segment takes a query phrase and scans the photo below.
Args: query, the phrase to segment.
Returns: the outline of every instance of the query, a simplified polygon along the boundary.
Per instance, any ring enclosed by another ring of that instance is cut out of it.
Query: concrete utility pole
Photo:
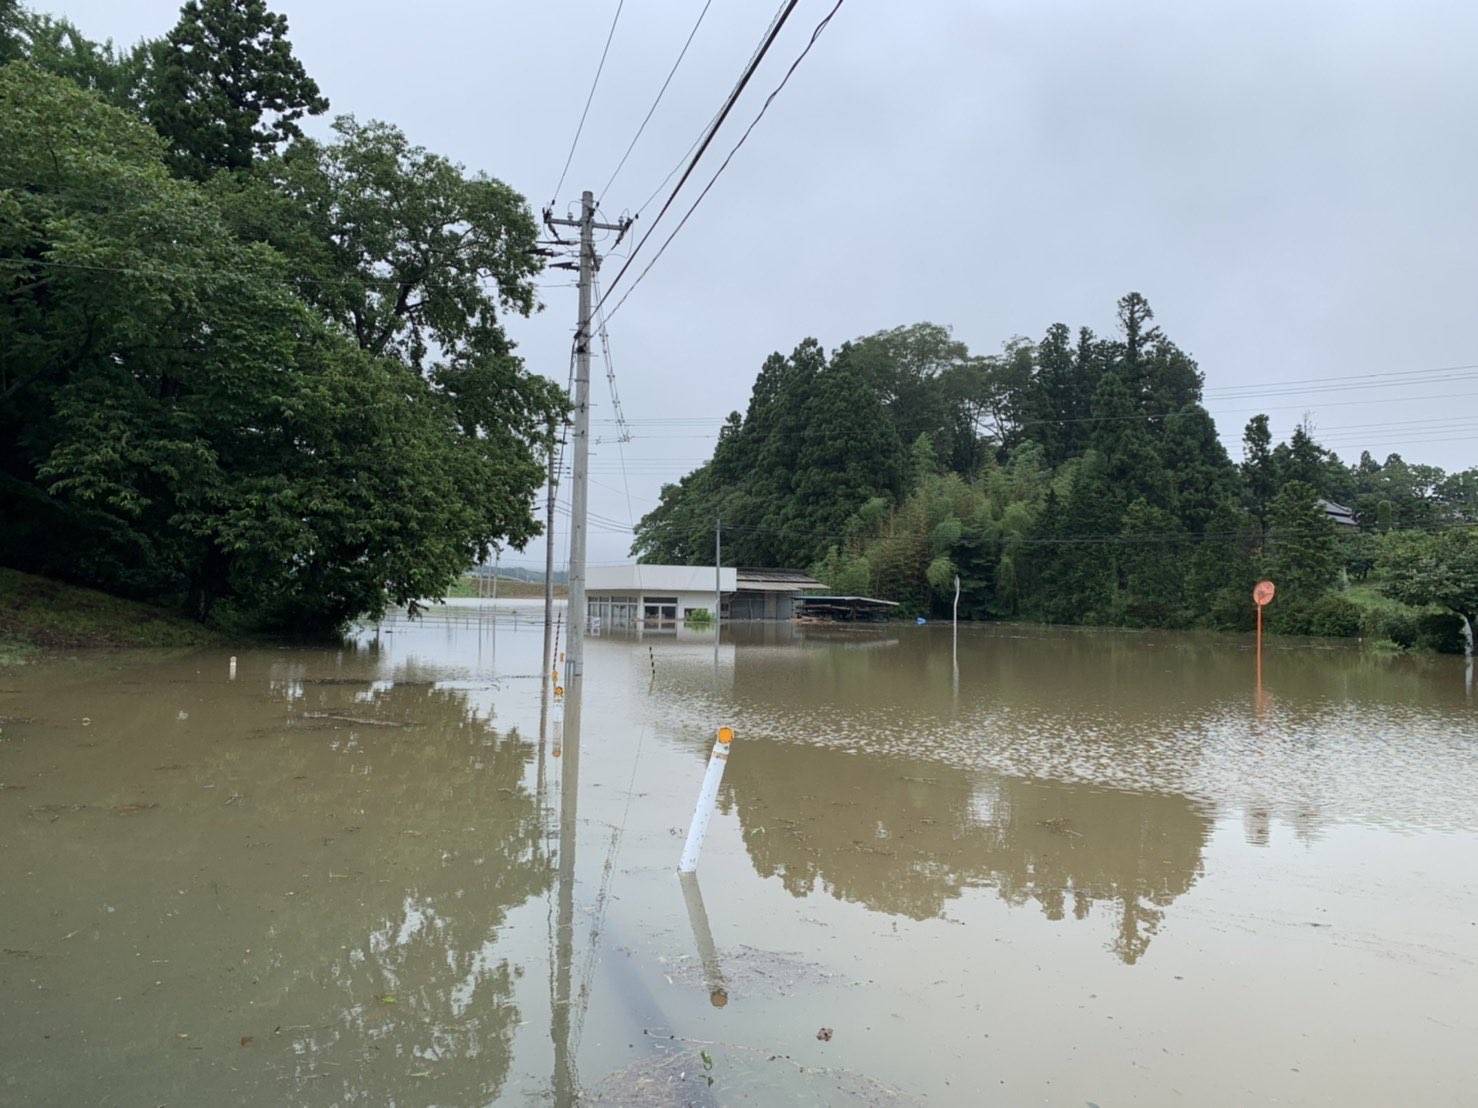
[[[715,579],[714,614],[715,642],[717,646],[720,629],[721,613],[721,517],[716,517],[715,528]]]
[[[593,330],[592,292],[595,273],[599,263],[594,247],[594,230],[610,230],[623,236],[631,221],[614,224],[596,222],[593,192],[582,192],[580,219],[554,219],[546,213],[546,223],[552,226],[570,226],[579,228],[579,316],[575,339],[575,420],[572,474],[570,560],[568,580],[568,621],[566,685],[583,673],[583,643],[586,624],[586,558],[589,434],[590,343]]]

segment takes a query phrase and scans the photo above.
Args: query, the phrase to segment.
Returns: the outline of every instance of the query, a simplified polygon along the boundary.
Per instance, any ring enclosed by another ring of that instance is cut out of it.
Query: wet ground
[[[962,627],[956,651],[948,627],[734,628],[718,648],[702,632],[591,639],[585,678],[541,717],[538,603],[467,604],[365,629],[341,649],[238,649],[234,677],[226,652],[75,656],[0,673],[0,1104],[440,1103],[787,1104],[1472,1104],[1478,1087],[1478,708],[1461,659],[1385,657],[1283,642],[1269,649],[1259,696],[1247,643],[1239,638]],[[673,873],[716,725],[738,732],[696,883]]]

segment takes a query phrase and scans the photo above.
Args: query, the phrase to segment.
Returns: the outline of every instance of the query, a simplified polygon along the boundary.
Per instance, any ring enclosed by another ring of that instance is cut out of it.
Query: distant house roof
[[[824,588],[823,584],[801,570],[786,569],[739,567],[736,572],[738,590],[782,592],[799,592]]]
[[[1353,510],[1346,506],[1324,499],[1319,499],[1316,503],[1329,519],[1338,526],[1354,528],[1358,527],[1358,520]]]

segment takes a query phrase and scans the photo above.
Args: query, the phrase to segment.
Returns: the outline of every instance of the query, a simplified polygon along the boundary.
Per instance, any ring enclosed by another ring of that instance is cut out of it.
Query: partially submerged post
[[[725,768],[733,735],[732,729],[725,726],[719,728],[697,802],[687,838],[679,863],[679,872],[690,873],[696,870],[704,839],[715,805],[717,793]]]

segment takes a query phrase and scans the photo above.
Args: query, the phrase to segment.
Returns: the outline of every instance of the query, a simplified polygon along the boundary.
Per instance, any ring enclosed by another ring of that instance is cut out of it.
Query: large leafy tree
[[[536,306],[533,279],[542,264],[536,251],[537,225],[525,200],[506,184],[417,147],[392,125],[340,117],[331,144],[301,138],[280,155],[261,160],[249,175],[219,175],[209,184],[240,237],[267,242],[285,259],[296,294],[364,352],[379,357],[392,357],[423,378],[449,402],[469,447],[499,461],[500,478],[481,492],[499,498],[501,518],[511,518],[539,476],[528,444],[545,435],[552,415],[564,413],[563,395],[554,383],[526,371],[503,324],[506,315],[528,315]],[[520,530],[509,539],[520,544],[529,534]]]
[[[301,135],[298,120],[327,111],[329,103],[292,50],[286,17],[268,10],[265,0],[186,0],[176,26],[152,46],[142,96],[146,117],[169,143],[173,165],[183,175],[202,180],[219,170],[245,170],[255,158],[269,155],[287,141]]]
[[[392,353],[420,372],[507,355],[513,347],[501,324],[505,313],[528,314],[536,305],[533,278],[542,266],[536,248],[538,227],[524,198],[503,182],[475,173],[411,143],[400,129],[381,122],[360,123],[347,115],[334,121],[335,141],[326,144],[301,138],[280,155],[262,160],[248,180],[220,180],[212,184],[241,236],[269,242],[288,260],[299,295],[372,354]]]
[[[134,109],[153,45],[146,40],[126,49],[115,48],[111,41],[99,42],[90,39],[67,19],[26,11],[17,5],[11,8],[12,48],[14,54],[47,71],[69,79],[119,107]],[[6,50],[0,30],[0,61]],[[0,8],[0,26],[7,20]]]
[[[1382,536],[1376,565],[1385,591],[1408,604],[1442,606],[1462,617],[1468,626],[1468,648],[1471,653],[1473,630],[1478,627],[1478,528],[1463,527],[1432,533],[1393,533]]]
[[[17,59],[24,55],[24,43],[22,38],[21,29],[24,14],[18,0],[0,0],[0,66]]]
[[[0,490],[7,520],[7,560],[148,596],[185,599],[202,618],[223,600],[248,619],[301,629],[328,628],[364,611],[435,595],[497,538],[520,544],[537,531],[528,506],[541,472],[538,436],[551,412],[552,389],[525,387],[521,368],[504,362],[505,381],[482,380],[488,395],[474,401],[396,358],[360,348],[293,295],[285,260],[267,244],[240,242],[202,188],[167,173],[163,143],[148,127],[69,82],[22,63],[0,69],[0,276],[6,293],[0,318]]]

